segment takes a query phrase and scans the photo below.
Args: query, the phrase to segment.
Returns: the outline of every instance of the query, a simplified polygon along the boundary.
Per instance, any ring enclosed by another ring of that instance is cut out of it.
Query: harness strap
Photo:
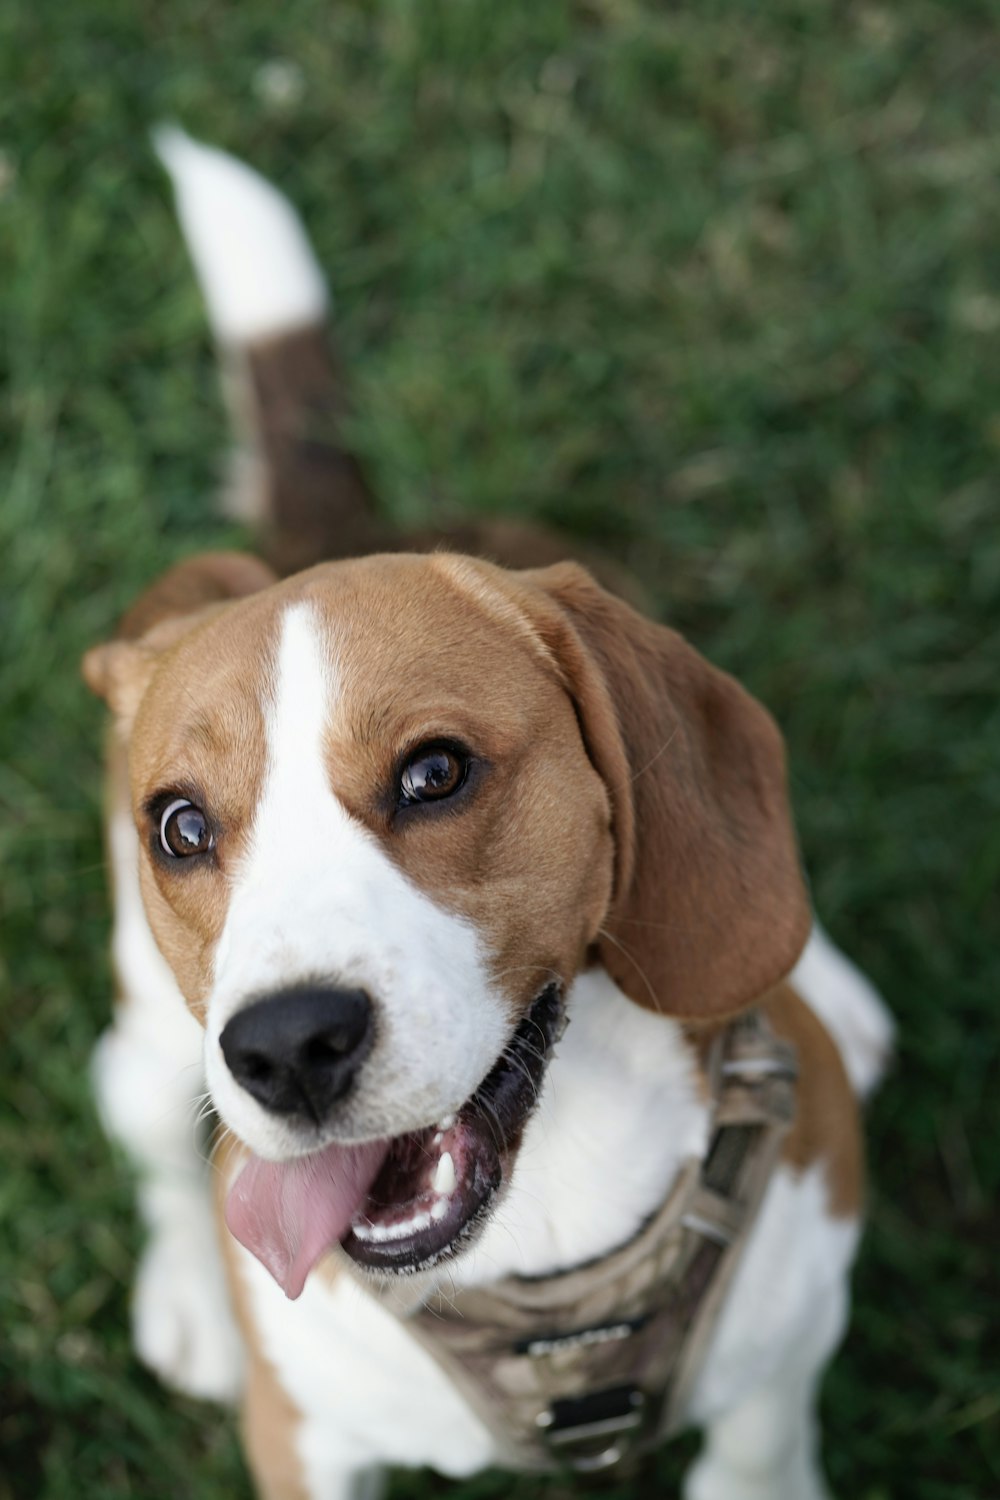
[[[723,1302],[794,1113],[796,1069],[793,1049],[778,1039],[759,1010],[736,1017],[713,1043],[707,1067],[713,1100],[710,1142],[704,1157],[685,1162],[666,1201],[630,1241],[600,1259],[545,1278],[509,1278],[488,1287],[435,1295],[408,1320],[408,1326],[450,1375],[496,1439],[508,1464],[537,1471],[567,1466],[581,1472],[603,1469],[653,1448],[683,1425],[690,1397]]]

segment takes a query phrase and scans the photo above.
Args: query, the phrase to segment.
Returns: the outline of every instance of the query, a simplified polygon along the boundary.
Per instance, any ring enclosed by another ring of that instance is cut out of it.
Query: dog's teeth
[[[438,1147],[443,1139],[443,1132],[439,1130],[434,1136],[431,1144]]]
[[[455,1114],[449,1114],[438,1122],[438,1130],[442,1133],[452,1128],[455,1122]]]
[[[445,1215],[448,1206],[446,1198],[438,1198],[432,1206],[430,1213],[432,1221],[439,1222]]]
[[[456,1175],[452,1155],[446,1151],[439,1159],[431,1187],[435,1193],[446,1196],[452,1192],[456,1185]]]
[[[424,1212],[407,1221],[387,1224],[373,1223],[357,1220],[352,1223],[352,1229],[357,1238],[363,1241],[382,1242],[406,1237],[426,1229],[432,1221],[433,1208],[430,1212]]]

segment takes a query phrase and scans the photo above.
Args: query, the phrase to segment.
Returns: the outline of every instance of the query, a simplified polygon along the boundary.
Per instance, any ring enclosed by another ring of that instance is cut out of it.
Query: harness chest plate
[[[606,1469],[656,1446],[683,1426],[693,1383],[704,1359],[724,1298],[770,1178],[795,1107],[796,1069],[794,1051],[776,1036],[760,1010],[733,1019],[712,1045],[708,1067],[713,1100],[709,1145],[703,1159],[691,1159],[682,1168],[666,1201],[629,1242],[598,1260],[544,1278],[509,1278],[487,1287],[434,1296],[409,1319],[407,1325],[445,1369],[495,1437],[509,1466],[537,1470],[567,1467],[583,1472]]]

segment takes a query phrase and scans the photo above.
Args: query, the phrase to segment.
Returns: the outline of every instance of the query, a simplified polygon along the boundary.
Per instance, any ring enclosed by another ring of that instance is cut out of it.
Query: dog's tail
[[[446,524],[401,531],[382,522],[360,462],[345,446],[342,431],[347,404],[342,376],[331,347],[328,325],[329,299],[325,280],[298,216],[285,197],[254,170],[225,152],[196,142],[177,127],[163,127],[155,133],[154,144],[173,182],[180,219],[222,355],[227,403],[241,443],[233,462],[227,510],[260,526],[262,547],[279,571],[287,573],[322,560],[383,549],[422,551],[442,546],[481,556],[514,568],[545,566],[575,555],[605,586],[642,608],[648,603],[637,581],[611,558],[539,525],[490,517],[440,518]]]
[[[222,356],[226,399],[239,440],[226,493],[226,510],[261,527],[262,542],[276,566],[285,573],[324,559],[369,550],[382,540],[372,493],[357,457],[344,448],[340,435],[347,401],[328,335],[329,297],[325,280],[299,218],[283,195],[255,171],[225,152],[197,142],[172,125],[155,132],[154,145],[173,182],[179,217]]]

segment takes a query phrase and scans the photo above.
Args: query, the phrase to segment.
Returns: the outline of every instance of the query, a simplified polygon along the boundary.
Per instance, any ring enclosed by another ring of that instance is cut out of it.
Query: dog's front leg
[[[707,1426],[704,1450],[686,1479],[683,1500],[830,1500],[822,1477],[816,1452],[815,1379],[795,1378],[760,1387],[745,1401]]]
[[[694,1391],[689,1416],[705,1433],[704,1447],[685,1481],[684,1500],[829,1500],[819,1458],[816,1395],[825,1366],[844,1334],[849,1304],[848,1275],[858,1236],[858,1220],[831,1215],[825,1174],[819,1166],[801,1174],[783,1166],[776,1172],[734,1278]]]
[[[329,1420],[304,1417],[278,1380],[270,1363],[255,1352],[249,1364],[242,1422],[244,1444],[258,1500],[378,1500],[384,1490],[384,1470],[353,1460],[346,1451],[338,1455]]]
[[[140,899],[137,869],[137,837],[129,814],[120,806],[112,812],[109,841],[115,898],[114,958],[121,990],[114,1022],[98,1042],[93,1061],[93,1079],[102,1120],[108,1135],[122,1146],[137,1170],[140,1209],[149,1237],[138,1270],[133,1303],[133,1334],[138,1355],[166,1382],[196,1396],[227,1401],[235,1399],[242,1385],[242,1348],[229,1305],[213,1217],[208,1168],[198,1144],[197,1111],[204,1087],[201,1059],[202,1035],[153,939]]]

